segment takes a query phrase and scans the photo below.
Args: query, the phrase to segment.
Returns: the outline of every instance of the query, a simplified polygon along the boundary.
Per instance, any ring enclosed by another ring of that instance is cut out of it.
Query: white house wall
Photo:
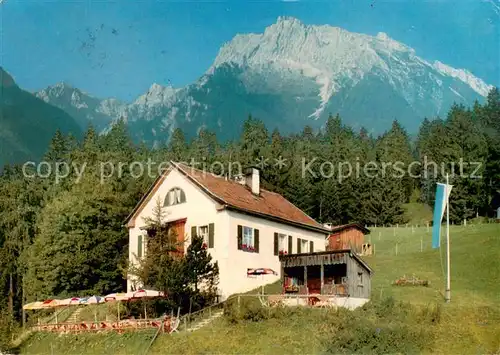
[[[292,236],[293,253],[297,253],[297,238],[306,240],[314,242],[314,251],[325,251],[326,247],[325,240],[325,235],[318,232],[311,231],[255,217],[232,211],[225,212],[229,217],[229,239],[228,268],[225,275],[221,275],[221,287],[224,292],[225,297],[238,292],[246,292],[266,284],[274,282],[280,279],[281,267],[278,256],[274,255],[274,233],[279,233]],[[237,233],[238,225],[259,229],[259,253],[254,253],[238,250]],[[277,276],[269,275],[253,277],[247,277],[247,268],[270,268],[278,272]]]
[[[227,210],[217,211],[217,204],[200,189],[183,175],[176,170],[172,170],[135,219],[135,226],[129,229],[129,259],[132,264],[137,262],[136,256],[138,252],[138,235],[147,233],[140,228],[145,226],[144,218],[153,216],[153,211],[159,197],[162,204],[169,190],[175,187],[179,187],[184,191],[187,202],[162,208],[166,213],[165,222],[178,220],[186,218],[185,229],[186,250],[189,242],[192,226],[201,226],[214,223],[214,247],[208,249],[214,261],[218,261],[219,269],[219,292],[225,298],[234,293],[245,292],[269,283],[279,280],[281,271],[279,257],[274,254],[274,232],[291,235],[293,239],[293,252],[297,253],[297,237],[314,243],[315,251],[325,251],[325,234],[306,230],[275,222]],[[238,225],[259,229],[259,253],[251,253],[239,250],[237,244],[237,231]],[[268,275],[251,278],[247,277],[247,268],[270,268],[278,272],[277,276]],[[131,290],[133,283],[130,276],[127,285],[127,291]]]
[[[132,263],[136,263],[136,256],[138,252],[138,235],[147,233],[140,228],[146,225],[144,218],[153,216],[153,211],[157,203],[157,199],[160,198],[162,205],[169,190],[175,187],[179,187],[184,191],[186,198],[186,202],[172,206],[164,207],[165,217],[165,222],[186,218],[185,229],[185,251],[190,240],[191,226],[203,226],[214,222],[214,234],[217,239],[214,244],[214,248],[209,250],[212,256],[222,264],[227,255],[227,245],[224,245],[224,238],[220,239],[219,226],[223,225],[224,219],[216,209],[216,203],[184,176],[176,170],[172,170],[157,190],[137,216],[135,220],[135,226],[129,229],[129,259]],[[128,279],[127,290],[131,290],[132,282]]]

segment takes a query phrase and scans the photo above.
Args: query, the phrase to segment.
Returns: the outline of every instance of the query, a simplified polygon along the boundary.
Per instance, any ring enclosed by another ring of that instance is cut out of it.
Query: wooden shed
[[[327,243],[327,250],[341,250],[350,249],[354,251],[359,254],[363,252],[363,246],[365,243],[365,235],[370,233],[369,229],[357,223],[348,224],[336,226],[328,226],[331,230]]]
[[[316,294],[369,299],[371,291],[371,278],[372,270],[364,260],[354,252],[350,250],[333,250],[322,252],[284,255],[280,256],[282,284],[284,293]]]

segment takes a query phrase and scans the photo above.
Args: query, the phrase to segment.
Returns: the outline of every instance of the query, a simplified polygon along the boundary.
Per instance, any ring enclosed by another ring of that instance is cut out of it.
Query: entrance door
[[[175,233],[177,239],[178,245],[177,252],[181,255],[185,254],[184,253],[185,247],[185,227],[186,219],[183,219],[171,222],[170,222],[172,229],[173,233]]]

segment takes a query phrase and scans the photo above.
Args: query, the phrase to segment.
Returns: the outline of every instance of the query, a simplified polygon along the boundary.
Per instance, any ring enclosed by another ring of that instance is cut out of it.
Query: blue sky
[[[153,82],[179,87],[193,82],[208,69],[222,44],[232,38],[236,33],[261,32],[281,15],[296,17],[307,24],[327,24],[344,28],[350,31],[371,34],[386,32],[389,36],[414,48],[419,56],[431,61],[436,59],[458,68],[465,68],[490,84],[500,86],[500,0],[413,1],[407,0],[377,1],[369,0],[351,1],[347,0],[329,1],[261,1],[257,2],[229,1],[224,2],[204,1],[103,1],[79,0],[66,1],[42,0],[4,0],[0,7],[1,35],[1,65],[12,74],[19,85],[28,90],[37,90],[61,81],[65,81],[98,97],[116,97],[129,101],[146,91]]]

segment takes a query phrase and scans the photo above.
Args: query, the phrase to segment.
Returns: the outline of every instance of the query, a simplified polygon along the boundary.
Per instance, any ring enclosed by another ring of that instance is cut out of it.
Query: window
[[[185,194],[183,190],[177,187],[170,189],[165,198],[164,204],[164,207],[179,204],[186,202],[186,199]]]
[[[292,237],[285,234],[275,232],[274,235],[274,255],[278,256],[279,255],[286,255],[291,253],[291,245],[292,241],[291,239]]]
[[[138,249],[137,256],[138,258],[142,258],[143,254],[143,236],[142,234],[138,236],[138,246],[137,251]]]
[[[359,272],[358,273],[358,286],[362,286],[363,284],[363,274]]]
[[[288,254],[288,240],[287,235],[283,234],[278,234],[279,242],[279,254],[281,255]]]
[[[243,246],[250,247],[254,247],[254,237],[253,228],[248,227],[244,226],[246,227],[243,227]]]
[[[249,252],[253,252],[258,253],[259,251],[259,230],[254,228],[238,225],[238,249]]]
[[[206,224],[206,226],[202,226],[198,227],[198,236],[202,237],[205,245],[208,246],[209,242],[209,228]]]
[[[302,253],[306,253],[310,252],[308,250],[308,241],[306,240],[301,239],[301,251]]]

